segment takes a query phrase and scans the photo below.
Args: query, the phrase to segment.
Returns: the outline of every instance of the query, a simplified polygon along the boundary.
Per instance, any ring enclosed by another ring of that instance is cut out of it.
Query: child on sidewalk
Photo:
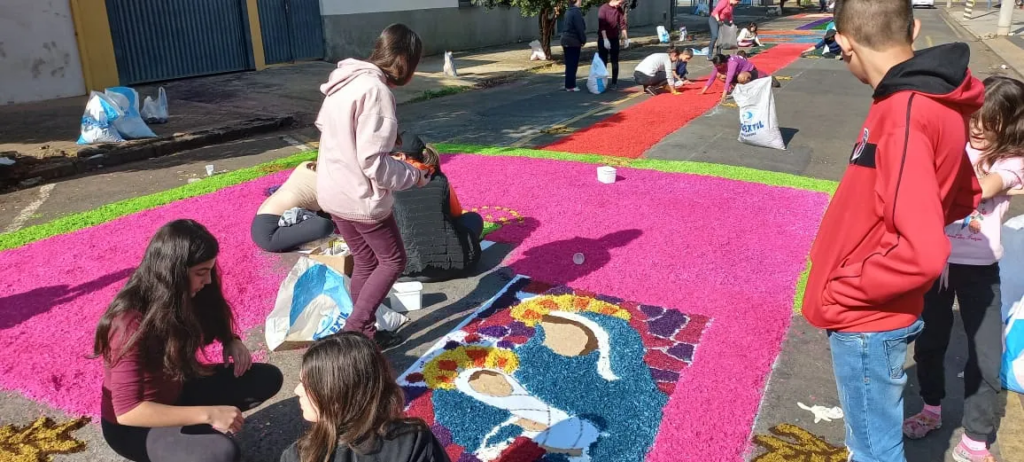
[[[1020,191],[1024,182],[1024,83],[1011,78],[994,76],[985,80],[985,105],[971,120],[967,152],[980,179],[983,200],[975,211],[965,218],[945,227],[952,249],[946,271],[925,296],[923,316],[924,328],[914,351],[924,410],[904,421],[903,430],[907,438],[918,439],[941,426],[941,400],[945,397],[944,380],[944,359],[952,328],[954,295],[959,301],[959,310],[968,338],[968,360],[964,370],[965,392],[963,423],[965,431],[961,441],[953,450],[953,458],[959,462],[995,462],[987,450],[987,442],[994,434],[998,421],[998,398],[1002,390],[1000,379],[1002,352],[1002,332],[999,261],[1003,252],[1000,233],[1003,219],[1009,207],[1009,192]]]
[[[917,52],[911,47],[921,25],[914,19],[910,2],[867,0],[839,0],[836,10],[837,39],[851,74],[874,89],[873,102],[846,171],[822,221],[810,253],[811,269],[803,302],[803,314],[812,325],[827,330],[840,402],[845,413],[846,445],[857,462],[905,462],[901,427],[903,419],[903,390],[907,380],[904,365],[908,344],[921,332],[924,295],[943,271],[951,249],[943,228],[973,211],[981,197],[981,189],[963,147],[967,142],[967,123],[973,113],[982,106],[984,87],[969,71],[970,48],[962,43],[943,45]]]
[[[428,174],[390,155],[397,141],[397,120],[395,99],[389,87],[405,85],[412,80],[422,54],[422,43],[418,35],[405,25],[393,24],[381,33],[368,60],[347,59],[340,62],[320,91],[326,95],[315,125],[321,130],[321,143],[318,157],[317,200],[321,207],[332,216],[340,233],[349,247],[354,261],[350,292],[354,308],[344,327],[348,331],[358,331],[370,338],[375,338],[383,350],[398,345],[402,340],[394,334],[376,331],[374,314],[406,266],[407,256],[393,212],[393,192],[426,185],[430,179]]]
[[[663,87],[674,94],[678,93],[677,88],[676,68],[675,63],[681,59],[689,60],[692,56],[692,51],[687,57],[672,45],[665,53],[655,53],[648,56],[635,67],[634,78],[636,83],[642,86],[645,92],[653,96],[658,94],[658,90]]]

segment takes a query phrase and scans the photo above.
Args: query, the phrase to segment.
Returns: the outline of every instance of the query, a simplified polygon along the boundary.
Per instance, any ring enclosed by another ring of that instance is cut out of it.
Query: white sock
[[[976,441],[970,438],[965,434],[962,437],[962,442],[969,450],[978,452],[987,450],[987,446],[986,442],[982,441]]]

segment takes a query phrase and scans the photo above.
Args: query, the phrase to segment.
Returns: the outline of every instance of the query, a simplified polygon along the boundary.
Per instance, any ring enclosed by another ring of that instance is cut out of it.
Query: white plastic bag
[[[123,142],[124,140],[114,126],[115,122],[124,116],[118,104],[102,93],[92,92],[88,100],[81,122],[80,137],[77,142],[78,144],[109,143]]]
[[[719,33],[719,37],[715,47],[720,50],[729,50],[738,48],[738,27],[734,24],[729,24],[720,26]]]
[[[1024,393],[1024,214],[1010,219],[1002,226],[1001,237],[1004,253],[1000,265],[1002,316],[1004,323],[1004,346],[1001,373],[1001,380],[1004,388],[1019,393]]]
[[[353,304],[345,283],[345,277],[330,267],[302,256],[281,284],[273,312],[268,315],[265,325],[265,335],[268,348],[273,351],[286,342],[310,342],[323,338],[341,331],[348,317],[352,313]],[[407,321],[406,317],[381,305],[376,312],[376,325],[379,330],[394,331]]]
[[[126,87],[114,87],[105,89],[106,96],[117,103],[124,116],[114,121],[114,126],[123,138],[128,139],[154,138],[156,135],[146,124],[143,120],[139,112],[139,103],[138,94],[134,89]]]
[[[454,77],[458,77],[457,69],[454,62],[453,55],[451,51],[446,51],[444,55],[444,60],[443,71],[446,76]]]
[[[776,149],[785,150],[785,144],[778,125],[774,97],[772,90],[772,79],[769,75],[745,84],[737,85],[733,91],[734,100],[739,108],[740,126],[739,141],[748,144]]]
[[[151,97],[147,96],[144,101],[142,108],[141,114],[145,122],[149,124],[162,124],[167,122],[169,118],[168,104],[165,89],[161,86],[158,91],[158,97],[155,102]]]
[[[659,25],[657,28],[657,33],[660,43],[668,43],[670,40],[670,36],[668,30],[663,26]]]
[[[534,40],[529,44],[531,48],[532,52],[530,59],[531,61],[538,60],[547,60],[547,57],[543,50],[543,48],[538,40]]]
[[[604,63],[597,54],[594,54],[587,82],[587,87],[590,92],[594,94],[600,94],[607,90],[607,82],[609,75],[606,67]]]

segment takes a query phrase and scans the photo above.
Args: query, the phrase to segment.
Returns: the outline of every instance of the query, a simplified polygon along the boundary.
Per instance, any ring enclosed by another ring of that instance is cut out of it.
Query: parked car
[[[914,7],[920,7],[935,8],[934,0],[911,0],[913,8]]]

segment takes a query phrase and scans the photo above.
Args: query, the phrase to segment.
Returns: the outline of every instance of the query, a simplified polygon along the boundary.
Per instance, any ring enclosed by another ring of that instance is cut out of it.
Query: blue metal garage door
[[[245,0],[106,0],[117,65],[121,84],[125,85],[253,69],[253,64]]]
[[[319,0],[257,0],[266,63],[272,64],[302,60],[315,60],[324,58],[325,50]]]

